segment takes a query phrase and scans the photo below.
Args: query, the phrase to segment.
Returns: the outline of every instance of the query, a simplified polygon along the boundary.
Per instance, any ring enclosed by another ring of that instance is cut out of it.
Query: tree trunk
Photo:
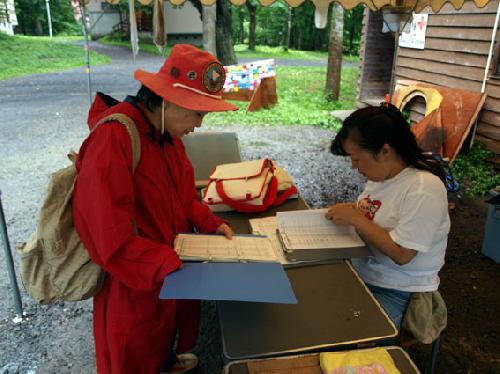
[[[238,8],[239,22],[239,38],[238,42],[239,44],[243,44],[244,42],[244,15],[243,11],[241,7]]]
[[[288,13],[286,26],[285,31],[284,50],[287,52],[290,46],[290,40],[292,25],[292,8],[290,5],[288,8]]]
[[[340,92],[340,83],[341,75],[342,57],[343,35],[343,10],[342,6],[335,2],[332,5],[331,25],[328,55],[327,76],[325,90],[324,92],[328,99],[333,100],[338,100]]]
[[[204,50],[210,53],[215,56],[217,54],[216,43],[216,9],[217,5],[215,4],[211,6],[203,6],[202,10],[203,16],[202,15],[203,25],[203,46]]]
[[[223,65],[232,65],[237,63],[237,61],[233,46],[232,35],[232,19],[230,5],[228,0],[216,0],[216,43],[217,57]]]
[[[248,49],[251,50],[255,50],[256,42],[256,10],[257,6],[251,3],[251,0],[247,0],[246,3],[245,3],[249,12],[249,38]]]
[[[37,19],[35,22],[35,32],[37,36],[39,36],[43,35],[43,27],[41,21]]]
[[[355,18],[351,20],[351,25],[349,33],[349,53],[353,55],[354,43],[355,23]],[[353,12],[353,18],[354,16],[354,10]]]

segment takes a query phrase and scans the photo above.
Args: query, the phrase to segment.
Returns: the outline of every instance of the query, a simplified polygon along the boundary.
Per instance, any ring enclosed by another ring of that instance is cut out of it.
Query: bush
[[[486,150],[481,143],[476,142],[469,151],[459,154],[451,166],[452,172],[455,178],[459,180],[461,188],[465,195],[472,197],[479,196],[484,196],[488,194],[490,190],[500,184],[500,175],[496,172],[494,167],[490,162],[494,156],[490,151]]]

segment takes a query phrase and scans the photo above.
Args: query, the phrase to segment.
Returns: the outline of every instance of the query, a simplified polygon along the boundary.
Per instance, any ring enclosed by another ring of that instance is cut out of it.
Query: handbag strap
[[[272,206],[277,206],[282,204],[291,196],[297,193],[298,191],[295,185],[292,185],[290,188],[282,192],[277,195],[275,200],[272,204]]]
[[[247,213],[255,213],[262,212],[266,210],[273,205],[277,195],[278,185],[277,178],[274,176],[272,176],[268,185],[267,192],[262,205],[255,205],[240,201],[233,200],[225,193],[222,180],[216,180],[216,189],[224,204],[228,205],[233,209],[240,212]]]

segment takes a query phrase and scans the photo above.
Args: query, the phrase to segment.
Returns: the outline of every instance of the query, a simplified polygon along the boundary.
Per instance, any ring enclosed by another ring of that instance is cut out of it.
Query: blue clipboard
[[[160,299],[186,299],[209,300],[244,301],[291,304],[297,304],[297,300],[286,274],[281,263],[247,263],[225,262],[221,263],[209,262],[200,263],[195,261],[194,263],[184,263],[182,268],[170,274],[165,279],[160,294]]]

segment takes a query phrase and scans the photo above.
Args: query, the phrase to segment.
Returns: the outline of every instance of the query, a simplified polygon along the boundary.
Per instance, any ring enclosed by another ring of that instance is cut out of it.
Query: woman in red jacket
[[[106,271],[106,279],[103,288],[94,298],[94,332],[98,373],[158,373],[162,371],[183,372],[183,365],[172,368],[176,355],[171,352],[183,353],[193,348],[198,335],[199,303],[194,301],[159,300],[159,291],[166,276],[181,266],[181,262],[172,247],[176,233],[197,230],[204,233],[220,233],[231,239],[232,230],[197,199],[193,170],[180,138],[200,126],[206,112],[234,110],[238,108],[220,99],[225,77],[223,66],[210,54],[188,45],[175,45],[159,72],[153,73],[137,70],[134,77],[143,84],[135,97],[130,96],[122,103],[99,92],[89,112],[89,127],[92,132],[81,148],[77,162],[78,175],[73,195],[73,209],[75,226],[93,261]],[[92,130],[99,120],[113,113],[122,113],[133,120],[140,135],[140,159],[136,169],[132,171],[132,153],[131,138],[122,124],[112,121]],[[198,360],[191,354],[189,365]]]

